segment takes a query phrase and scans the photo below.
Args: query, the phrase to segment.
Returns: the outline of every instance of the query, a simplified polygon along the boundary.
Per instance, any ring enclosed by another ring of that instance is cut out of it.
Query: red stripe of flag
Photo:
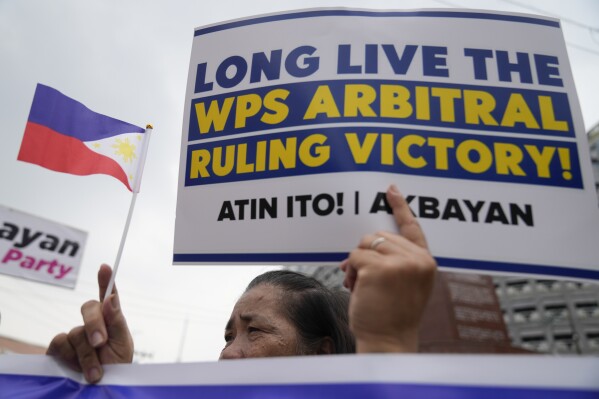
[[[47,127],[28,121],[17,160],[33,163],[55,171],[79,175],[104,174],[111,175],[122,182],[131,190],[128,179],[123,170],[115,160],[92,151],[80,140],[58,133]]]

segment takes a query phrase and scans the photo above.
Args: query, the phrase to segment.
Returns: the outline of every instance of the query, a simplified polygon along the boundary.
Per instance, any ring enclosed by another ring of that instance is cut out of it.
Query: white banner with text
[[[174,249],[174,264],[338,264],[358,242],[362,235],[380,230],[396,230],[384,193],[389,184],[397,185],[419,218],[434,256],[442,268],[531,274],[599,280],[599,211],[585,132],[559,20],[531,15],[464,10],[381,11],[344,9],[316,9],[253,17],[195,29],[184,113]]]
[[[75,287],[85,245],[88,233],[64,225],[2,206],[0,206],[0,273],[26,279],[69,288]]]

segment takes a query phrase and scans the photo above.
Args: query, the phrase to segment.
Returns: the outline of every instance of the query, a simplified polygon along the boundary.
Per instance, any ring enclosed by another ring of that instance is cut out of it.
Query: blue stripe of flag
[[[38,84],[35,93],[28,121],[47,127],[58,133],[84,141],[93,141],[118,135],[125,133],[144,132],[143,128],[131,124],[105,115],[94,112],[81,103],[48,86]]]

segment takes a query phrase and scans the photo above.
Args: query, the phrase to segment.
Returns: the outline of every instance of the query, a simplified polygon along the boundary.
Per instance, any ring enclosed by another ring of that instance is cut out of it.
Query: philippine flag
[[[17,160],[33,163],[55,171],[79,175],[104,174],[117,178],[131,191],[138,191],[141,174],[138,167],[144,156],[145,129],[95,112],[75,100],[48,86],[38,83]]]

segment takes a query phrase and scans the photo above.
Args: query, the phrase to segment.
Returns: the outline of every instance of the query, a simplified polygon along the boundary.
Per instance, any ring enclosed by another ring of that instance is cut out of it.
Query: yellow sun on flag
[[[131,143],[130,143],[128,138],[122,139],[117,138],[115,143],[111,146],[116,149],[115,154],[122,157],[123,161],[127,163],[133,161],[136,157],[135,151],[136,147]]]

